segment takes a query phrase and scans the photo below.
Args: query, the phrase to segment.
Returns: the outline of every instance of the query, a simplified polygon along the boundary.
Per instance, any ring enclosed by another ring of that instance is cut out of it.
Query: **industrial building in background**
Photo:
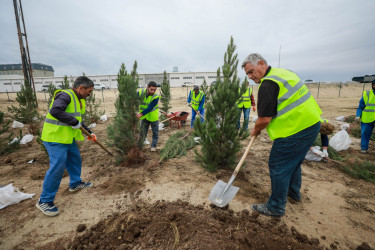
[[[32,63],[31,65],[33,78],[34,77],[54,77],[54,70],[52,66],[47,65],[39,63]],[[9,75],[19,75],[24,76],[22,64],[0,64],[0,74],[1,78],[5,78]]]

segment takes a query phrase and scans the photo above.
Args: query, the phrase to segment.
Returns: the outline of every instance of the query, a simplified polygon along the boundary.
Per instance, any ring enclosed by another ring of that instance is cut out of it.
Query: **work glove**
[[[356,117],[355,120],[357,122],[359,122],[361,118],[360,117]]]
[[[323,152],[318,149],[314,147],[312,150],[313,153],[321,157],[325,157],[324,156]]]
[[[256,107],[254,105],[253,107],[253,111],[255,112],[256,111]]]
[[[81,127],[82,123],[79,121],[77,125],[71,127],[74,129],[79,129]]]
[[[95,134],[93,133],[91,133],[89,137],[88,135],[88,140],[92,140],[93,142],[97,141],[97,138]]]
[[[328,158],[329,156],[327,149],[323,149],[323,156],[321,157]]]

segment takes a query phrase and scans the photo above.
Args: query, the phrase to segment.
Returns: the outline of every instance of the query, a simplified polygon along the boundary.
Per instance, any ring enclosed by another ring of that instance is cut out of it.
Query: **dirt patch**
[[[319,239],[310,239],[305,235],[300,233],[294,228],[290,229],[277,218],[266,222],[258,220],[259,213],[249,214],[248,209],[236,213],[232,210],[224,210],[215,208],[207,210],[200,206],[194,206],[186,202],[179,201],[173,202],[158,201],[151,205],[140,203],[132,207],[126,212],[120,214],[116,213],[94,225],[83,234],[77,234],[73,241],[67,240],[49,244],[45,248],[54,248],[63,244],[66,248],[73,249],[133,249],[138,246],[144,249],[152,248],[161,249],[255,249],[323,249],[319,244]],[[82,231],[82,224],[78,228]]]

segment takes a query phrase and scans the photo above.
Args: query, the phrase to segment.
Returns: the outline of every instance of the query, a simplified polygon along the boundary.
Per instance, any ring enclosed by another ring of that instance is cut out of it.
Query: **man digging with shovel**
[[[91,140],[96,140],[96,136],[83,124],[82,115],[85,111],[85,98],[92,93],[94,85],[90,79],[84,76],[80,76],[75,81],[72,89],[60,90],[56,91],[52,100],[49,111],[44,122],[42,134],[41,138],[49,156],[50,162],[50,167],[45,176],[43,184],[43,189],[36,207],[42,211],[46,216],[55,216],[59,213],[58,209],[54,204],[55,196],[59,188],[62,177],[66,168],[68,172],[70,180],[69,185],[69,191],[73,192],[85,188],[94,186],[88,182],[81,181],[81,169],[82,165],[80,153],[75,141],[78,140],[82,141],[85,140],[79,127],[83,126],[91,135]]]
[[[317,136],[320,129],[320,114],[322,113],[318,105],[306,86],[295,73],[285,69],[277,68],[271,68],[260,54],[255,53],[246,57],[242,64],[242,66],[248,78],[259,84],[258,99],[258,118],[251,133],[253,137],[258,136],[265,127],[270,137],[274,141],[269,158],[269,168],[271,180],[271,195],[266,203],[262,204],[253,204],[252,209],[264,215],[269,216],[282,217],[285,213],[285,208],[288,196],[295,201],[300,201],[301,197],[300,191],[301,185],[301,165],[307,152]]]

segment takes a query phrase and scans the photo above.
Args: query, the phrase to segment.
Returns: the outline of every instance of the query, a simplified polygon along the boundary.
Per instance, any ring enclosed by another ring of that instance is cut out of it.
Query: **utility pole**
[[[24,79],[33,87],[35,99],[36,101],[36,107],[38,107],[38,105],[36,95],[35,85],[34,83],[32,67],[30,57],[27,37],[24,19],[23,15],[22,6],[21,0],[13,0],[16,20],[17,26],[18,35],[19,43],[21,54],[22,67],[24,76]],[[26,44],[26,49],[25,47]]]

